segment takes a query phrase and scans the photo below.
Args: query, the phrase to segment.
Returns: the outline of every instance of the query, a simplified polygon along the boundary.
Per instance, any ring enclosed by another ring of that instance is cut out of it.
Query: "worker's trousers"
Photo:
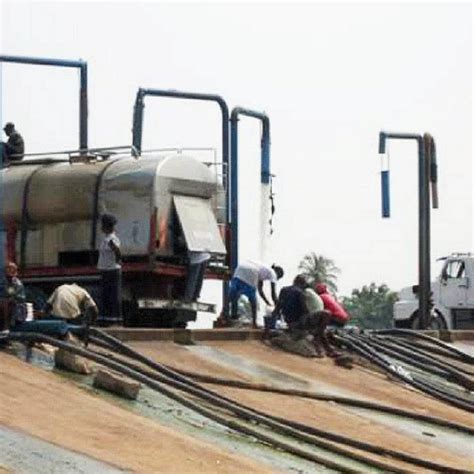
[[[101,271],[101,314],[99,319],[104,323],[121,322],[122,320],[122,278],[121,269],[115,270]]]

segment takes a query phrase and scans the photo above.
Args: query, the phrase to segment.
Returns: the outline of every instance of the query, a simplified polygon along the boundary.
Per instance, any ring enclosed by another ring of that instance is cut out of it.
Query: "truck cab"
[[[454,253],[440,259],[443,263],[440,273],[435,282],[431,284],[433,306],[431,312],[430,328],[437,329],[474,329],[474,255],[470,253]],[[419,328],[417,285],[402,289],[399,293],[399,299],[394,306],[394,326],[401,328]]]

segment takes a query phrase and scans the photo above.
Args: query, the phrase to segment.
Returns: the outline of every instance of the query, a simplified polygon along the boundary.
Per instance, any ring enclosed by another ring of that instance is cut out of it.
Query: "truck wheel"
[[[445,318],[439,310],[435,309],[431,314],[431,318],[426,329],[439,330],[446,330],[448,327]],[[420,319],[418,313],[415,313],[411,319],[411,328],[416,330],[420,330]]]

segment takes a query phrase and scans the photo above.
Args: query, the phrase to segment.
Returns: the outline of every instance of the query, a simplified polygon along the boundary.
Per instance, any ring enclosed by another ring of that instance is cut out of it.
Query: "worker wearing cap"
[[[24,141],[22,137],[18,131],[16,131],[14,123],[7,122],[3,129],[8,138],[8,142],[2,142],[3,154],[3,160],[7,163],[14,161],[19,161],[23,159],[25,147],[24,146]]]
[[[315,286],[316,293],[320,296],[324,304],[324,309],[331,314],[331,319],[329,323],[337,326],[342,327],[347,323],[350,318],[349,314],[347,312],[340,303],[338,303],[334,297],[328,292],[327,286],[323,283],[317,283]]]
[[[120,241],[115,232],[115,227],[117,223],[117,219],[112,214],[103,214],[101,220],[101,227],[104,237],[99,248],[99,255],[97,267],[101,274],[102,308],[103,321],[107,323],[118,322],[122,321],[122,300],[121,289],[122,285]]]
[[[270,281],[272,299],[275,306],[278,299],[276,293],[276,282],[283,277],[284,271],[280,266],[274,265],[270,267],[262,263],[253,261],[247,261],[240,264],[235,270],[233,277],[230,282],[230,286],[229,299],[232,304],[232,310],[236,307],[236,303],[241,295],[247,296],[251,305],[253,325],[256,328],[257,304],[257,299],[256,295],[257,289],[259,294],[268,306],[272,306],[270,302],[267,298],[263,290],[263,281]],[[236,318],[235,313],[231,317]]]

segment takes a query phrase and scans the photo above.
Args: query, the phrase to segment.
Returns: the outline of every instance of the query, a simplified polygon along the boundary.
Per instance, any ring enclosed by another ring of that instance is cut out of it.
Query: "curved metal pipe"
[[[87,62],[80,60],[69,60],[45,58],[31,57],[4,55],[0,55],[0,62],[11,63],[50,66],[75,68],[79,68],[80,72],[79,110],[79,148],[82,150],[88,148],[88,75]]]
[[[379,153],[383,155],[386,151],[386,141],[389,139],[416,140],[418,147],[418,181],[419,233],[418,237],[419,249],[419,260],[418,264],[419,272],[419,292],[418,296],[419,302],[420,325],[422,329],[426,328],[429,318],[429,302],[431,286],[430,265],[430,198],[429,189],[430,171],[429,156],[431,156],[431,151],[427,152],[427,148],[431,149],[431,137],[428,133],[423,136],[419,134],[385,132],[383,131],[379,133]],[[390,217],[389,192],[389,170],[382,171],[382,201],[383,217]]]
[[[231,200],[230,194],[229,175],[229,110],[226,102],[221,96],[213,94],[198,93],[169,90],[142,88],[138,89],[134,106],[132,136],[132,144],[140,155],[142,148],[142,143],[144,112],[144,97],[149,96],[193,100],[216,102],[220,107],[222,118],[222,147],[223,169],[223,178],[226,195],[226,245],[228,252],[230,248],[238,245],[238,235],[229,235],[227,231],[230,225],[230,210],[234,204]],[[227,308],[228,283],[224,280],[223,285],[223,308]]]
[[[261,184],[270,184],[270,121],[268,116],[264,113],[240,107],[234,107],[231,113],[231,170],[230,174],[231,178],[231,200],[232,204],[231,211],[231,228],[232,236],[234,236],[231,252],[231,270],[234,271],[238,264],[238,173],[238,127],[239,115],[255,118],[262,122],[261,153]]]

